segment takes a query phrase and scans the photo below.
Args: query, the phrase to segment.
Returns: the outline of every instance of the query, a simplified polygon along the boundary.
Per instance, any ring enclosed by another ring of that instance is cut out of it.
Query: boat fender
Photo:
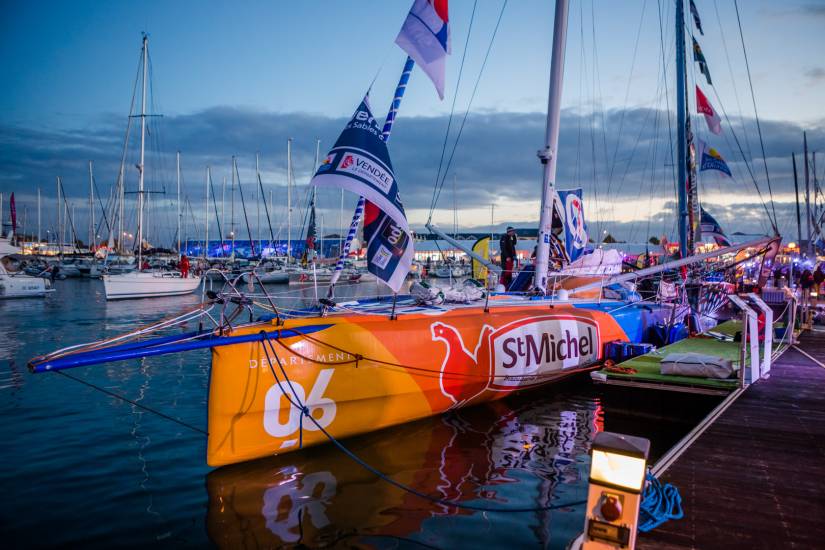
[[[569,294],[567,290],[565,289],[558,289],[556,293],[556,300],[559,301],[568,301],[569,299]]]

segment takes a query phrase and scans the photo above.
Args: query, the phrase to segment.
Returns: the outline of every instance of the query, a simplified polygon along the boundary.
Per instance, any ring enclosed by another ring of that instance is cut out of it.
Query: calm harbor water
[[[0,473],[0,527],[6,547],[92,547],[137,546],[264,548],[288,545],[396,548],[479,546],[515,546],[563,548],[582,528],[584,505],[564,506],[553,511],[518,513],[458,511],[420,499],[393,486],[360,467],[331,445],[216,470],[205,466],[205,436],[59,374],[29,375],[25,363],[34,355],[120,333],[198,303],[200,295],[106,303],[101,281],[58,280],[56,293],[45,299],[0,301]],[[606,393],[580,378],[499,401],[348,440],[346,446],[389,476],[432,496],[495,508],[530,507],[577,502],[586,498],[589,445],[595,433],[604,429],[649,437],[657,457],[691,429],[714,404],[710,399],[675,401],[626,392]],[[74,369],[71,375],[205,430],[210,354],[202,351]]]

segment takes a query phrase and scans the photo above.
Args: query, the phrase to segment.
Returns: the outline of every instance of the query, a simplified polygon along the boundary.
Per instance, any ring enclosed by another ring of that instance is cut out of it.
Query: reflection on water
[[[116,334],[198,303],[198,296],[106,303],[100,281],[58,281],[58,292],[43,300],[0,301],[0,452],[5,467],[0,470],[0,520],[6,545],[104,547],[128,545],[205,546],[211,542],[223,548],[274,547],[282,545],[382,547],[535,546],[562,548],[581,530],[583,506],[524,513],[478,512],[431,503],[380,480],[330,445],[212,471],[206,466],[204,436],[56,374],[29,375],[24,364],[32,355]],[[584,377],[492,403],[344,441],[351,450],[387,475],[432,497],[494,508],[534,507],[575,502],[585,499],[589,444],[596,432],[603,429],[650,437],[656,454],[662,454],[714,404],[709,401],[675,403],[670,396],[659,402],[651,394],[600,394]],[[210,353],[199,351],[181,355],[153,357],[73,370],[72,375],[205,430]],[[311,286],[294,292],[295,304],[315,296]]]
[[[394,546],[399,539],[445,548],[473,540],[487,544],[535,544],[563,548],[581,527],[583,512],[581,505],[524,513],[485,512],[466,510],[430,502],[375,477],[331,445],[294,454],[218,469],[208,475],[209,510],[206,523],[211,541],[224,548],[263,547],[302,543],[311,546],[324,546],[347,539],[351,543]],[[589,443],[603,424],[598,399],[574,399],[566,393],[551,397],[534,394],[459,411],[346,441],[346,445],[360,457],[394,479],[432,497],[498,509],[512,507],[527,508],[577,502],[585,499]]]

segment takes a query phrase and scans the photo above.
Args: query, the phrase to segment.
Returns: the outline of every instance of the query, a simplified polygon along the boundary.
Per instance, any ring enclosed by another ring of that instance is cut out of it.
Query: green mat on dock
[[[696,353],[705,354],[732,360],[738,373],[740,358],[741,342],[721,341],[715,338],[704,336],[699,336],[680,341],[658,349],[646,355],[637,357],[621,363],[621,367],[629,367],[637,370],[636,374],[620,374],[601,371],[609,379],[675,385],[696,386],[717,389],[734,390],[738,385],[738,378],[724,379],[715,379],[670,375],[661,375],[660,370],[660,362],[666,356],[672,353]],[[738,321],[732,320],[721,324],[714,328],[710,332],[731,336],[740,331],[742,323]]]

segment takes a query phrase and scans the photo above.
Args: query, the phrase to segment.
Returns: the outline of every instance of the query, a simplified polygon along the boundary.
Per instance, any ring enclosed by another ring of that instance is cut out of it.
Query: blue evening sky
[[[140,31],[148,30],[159,109],[168,114],[183,114],[222,104],[279,112],[309,112],[335,116],[348,115],[380,68],[373,95],[376,113],[385,110],[405,55],[392,43],[411,2],[405,0],[265,2],[155,1],[138,2],[6,2],[0,28],[5,87],[0,94],[0,107],[8,123],[40,127],[82,127],[104,113],[125,113],[138,58]],[[571,5],[565,105],[579,106],[580,88],[589,101],[600,96],[606,107],[623,107],[640,105],[649,104],[660,66],[658,11],[660,5],[667,24],[665,41],[672,45],[672,1],[582,1],[574,0]],[[782,1],[742,0],[740,6],[761,117],[805,123],[821,119],[825,85],[825,2],[818,0]],[[553,6],[548,0],[510,0],[474,108],[480,110],[513,111],[543,111],[546,94]],[[706,36],[699,37],[721,95],[733,106],[731,78],[721,37],[725,39],[742,103],[749,99],[732,0],[695,0],[703,17]],[[449,62],[447,99],[440,103],[422,73],[415,72],[401,115],[434,115],[448,112],[473,4],[470,0],[451,1],[453,55]],[[499,0],[481,0],[478,5],[459,105],[464,105],[500,8]],[[637,32],[643,11],[642,29],[629,92],[627,86]],[[599,71],[591,62],[595,51]]]

